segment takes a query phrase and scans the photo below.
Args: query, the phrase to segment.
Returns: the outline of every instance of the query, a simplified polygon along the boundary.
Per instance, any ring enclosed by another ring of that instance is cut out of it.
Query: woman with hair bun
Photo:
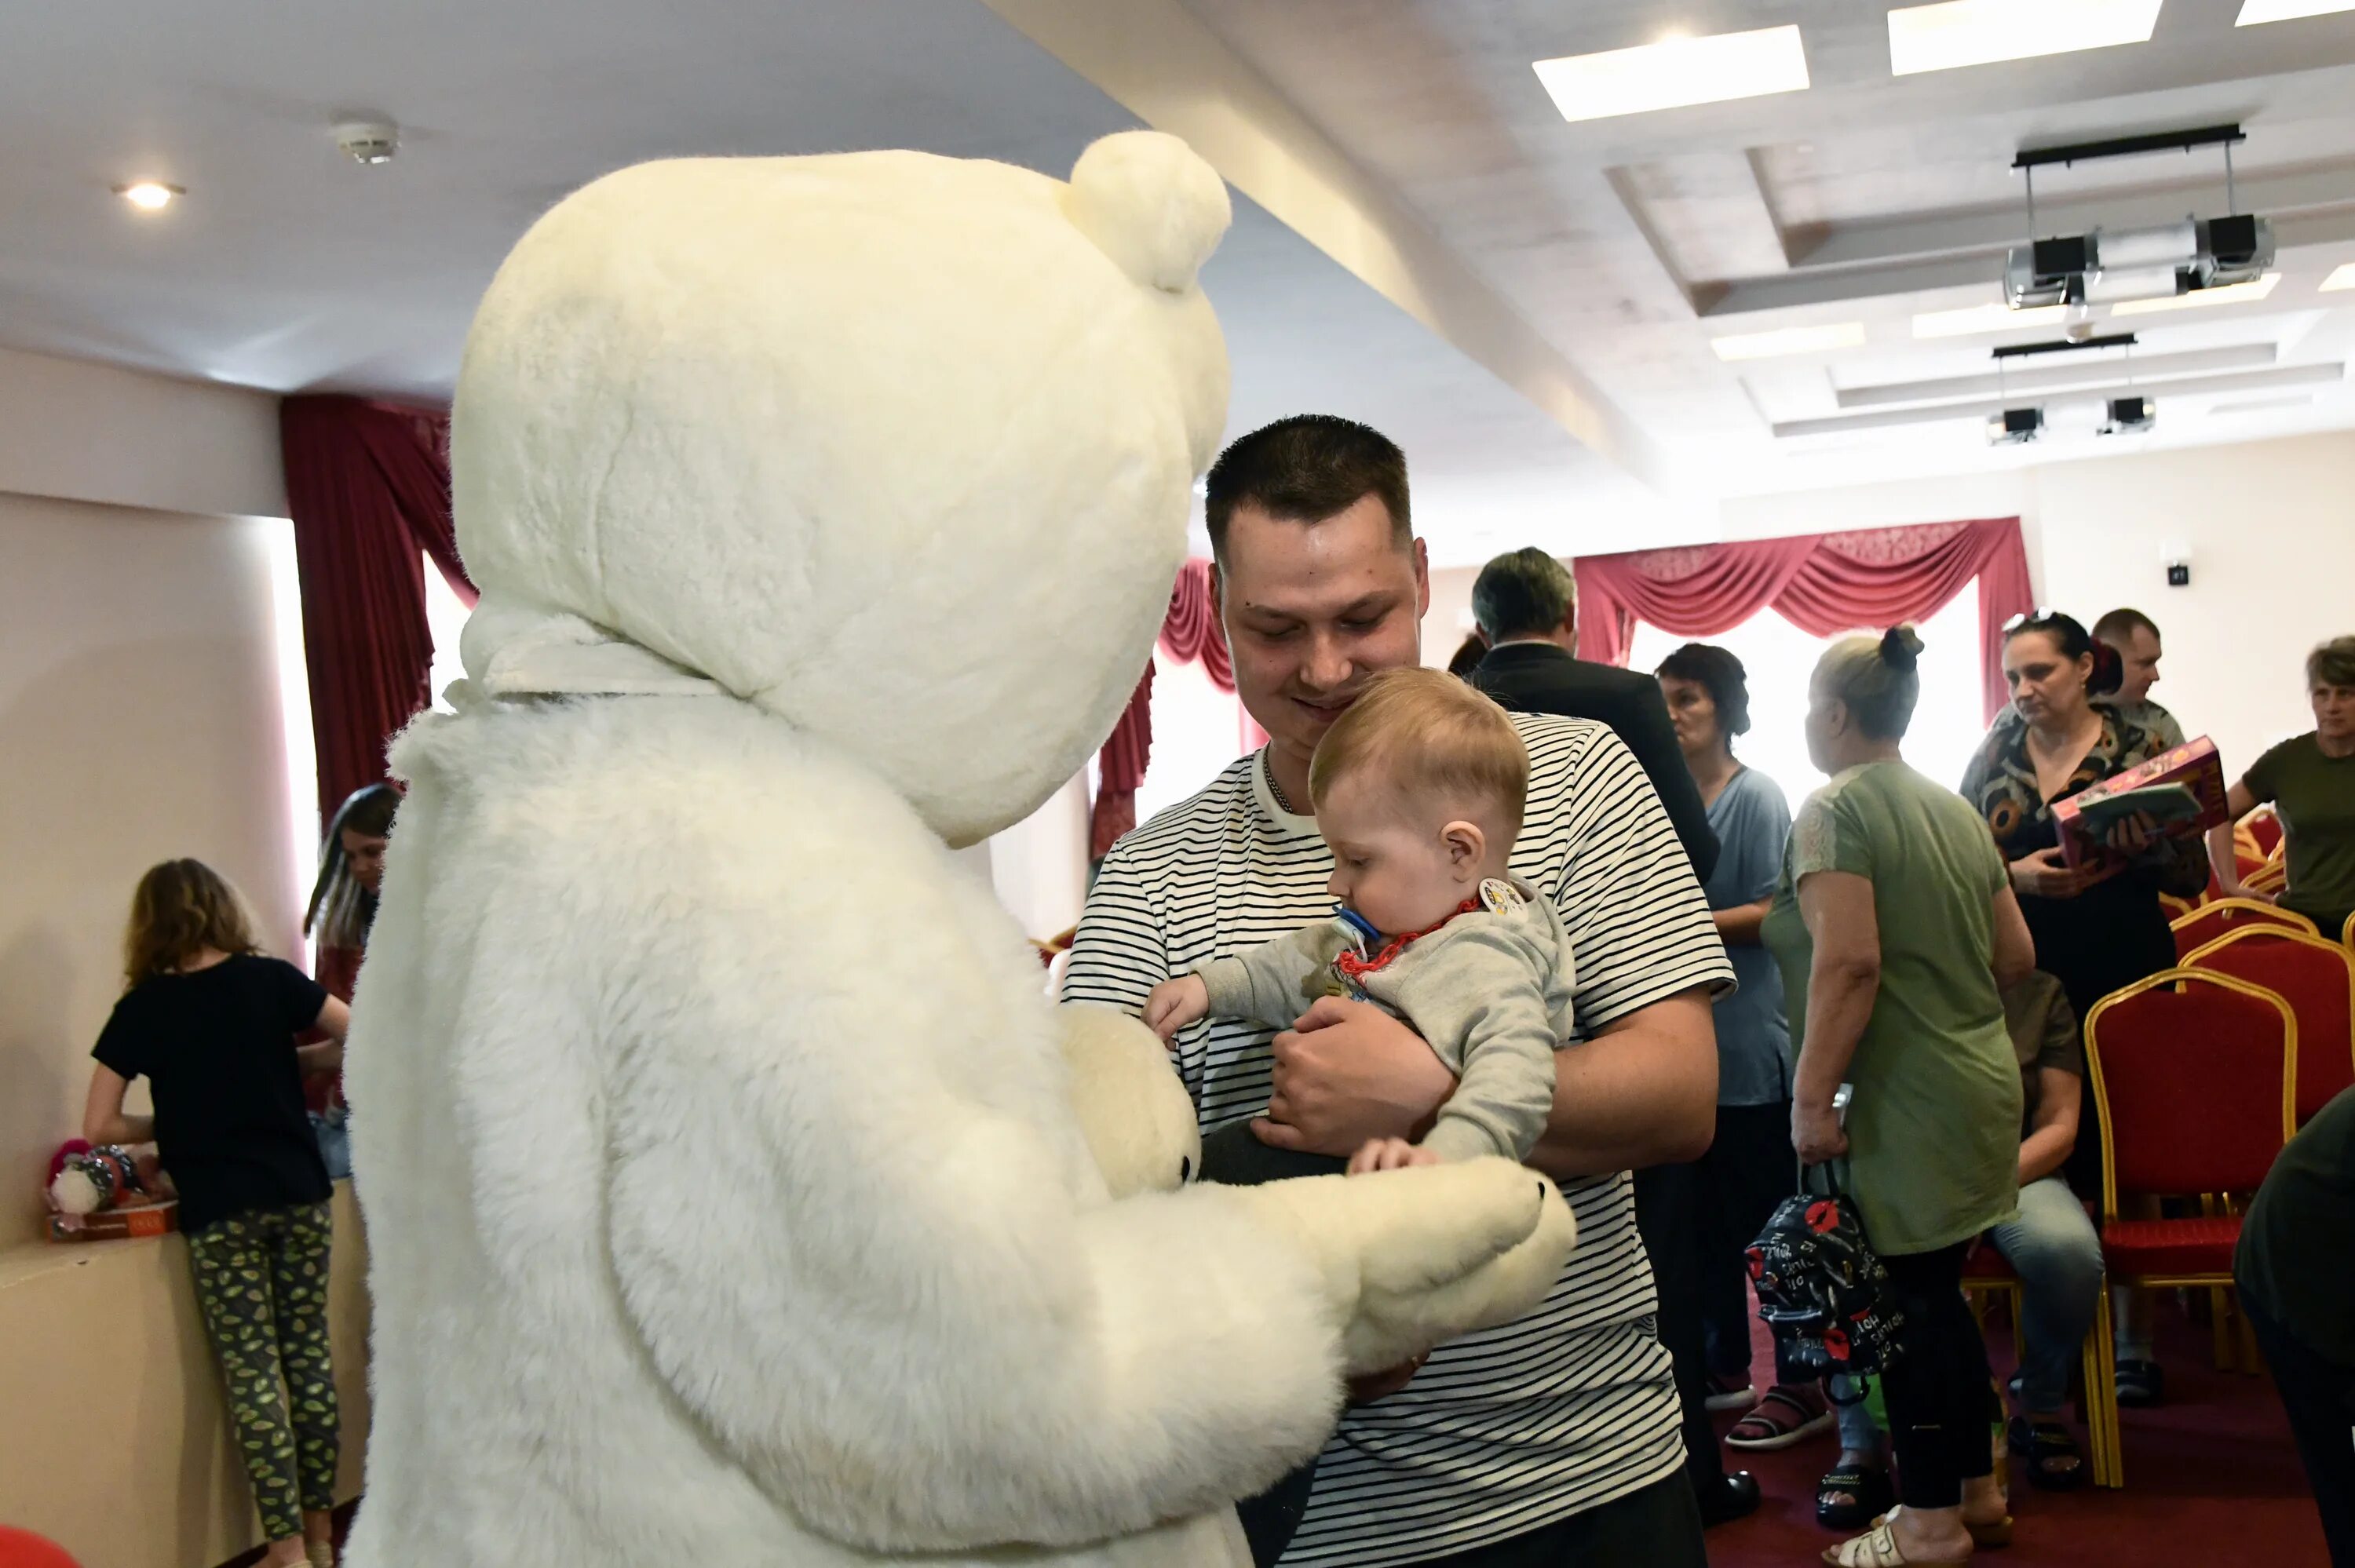
[[[1969,805],[1904,763],[1901,744],[1919,694],[1919,637],[1904,627],[1835,642],[1810,680],[1808,753],[1829,780],[1805,801],[1793,826],[1764,935],[1784,974],[1797,1057],[1793,1083],[1792,1139],[1803,1165],[1847,1160],[1843,1189],[1858,1204],[1867,1238],[1887,1266],[1891,1302],[1904,1320],[1881,1381],[1899,1468],[1902,1505],[1824,1557],[1838,1568],[1966,1563],[1976,1546],[2002,1544],[2011,1531],[1987,1436],[1994,1406],[1985,1345],[1959,1289],[1963,1260],[1978,1234],[2013,1214],[2022,1089],[1998,988],[2031,971],[2034,954],[2002,861]],[[1843,1452],[1849,1491],[1878,1456]],[[1842,1084],[1853,1090],[1844,1118],[1833,1107]]]

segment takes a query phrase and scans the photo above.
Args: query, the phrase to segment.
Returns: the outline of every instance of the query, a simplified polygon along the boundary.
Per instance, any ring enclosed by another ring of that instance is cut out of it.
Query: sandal
[[[1704,1406],[1707,1411],[1713,1413],[1748,1408],[1755,1400],[1755,1390],[1746,1375],[1738,1378],[1712,1373],[1706,1379]]]
[[[2127,1359],[2115,1361],[2115,1393],[2117,1404],[2123,1408],[2148,1408],[2161,1404],[2164,1394],[2163,1371],[2158,1363],[2149,1360]]]
[[[1987,1550],[2000,1549],[2011,1545],[2016,1523],[2012,1517],[2008,1513],[1998,1520],[1978,1522],[1965,1518],[1962,1522],[1976,1549]],[[1901,1503],[1872,1521],[1875,1526],[1885,1525],[1903,1510]]]
[[[2035,1421],[2016,1415],[2008,1425],[2008,1444],[2011,1453],[2028,1459],[2030,1479],[2041,1489],[2053,1490],[2073,1489],[2083,1484],[2084,1467],[2082,1452],[2072,1432],[2058,1421]]]
[[[1817,1501],[1817,1515],[1819,1524],[1829,1530],[1843,1531],[1862,1530],[1895,1505],[1895,1493],[1886,1467],[1879,1466],[1857,1466],[1828,1471],[1820,1479]]]
[[[1867,1532],[1822,1552],[1821,1561],[1834,1568],[1962,1568],[1970,1562],[1968,1555],[1957,1558],[1918,1559],[1906,1556],[1899,1547],[1886,1515]]]
[[[1724,1440],[1732,1447],[1753,1451],[1771,1451],[1785,1448],[1833,1425],[1836,1418],[1819,1388],[1776,1384],[1731,1429]]]

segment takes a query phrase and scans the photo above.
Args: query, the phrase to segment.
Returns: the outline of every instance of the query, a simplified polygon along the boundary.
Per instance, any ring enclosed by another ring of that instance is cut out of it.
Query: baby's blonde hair
[[[1386,671],[1373,677],[1358,699],[1327,731],[1310,761],[1309,786],[1312,805],[1319,810],[1339,779],[1363,770],[1380,769],[1384,783],[1405,794],[1478,799],[1495,807],[1508,846],[1518,835],[1524,812],[1529,772],[1528,750],[1506,713],[1489,697],[1442,671],[1414,667]]]

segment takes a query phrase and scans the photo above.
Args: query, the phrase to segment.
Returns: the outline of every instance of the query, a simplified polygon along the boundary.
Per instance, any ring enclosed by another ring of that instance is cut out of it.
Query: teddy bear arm
[[[665,1383],[743,1472],[824,1533],[870,1551],[960,1550],[1009,1542],[1077,1545],[1193,1514],[1261,1489],[1320,1446],[1338,1409],[1341,1315],[1313,1257],[1231,1192],[1205,1189],[1083,1205],[1039,1131],[933,1086],[894,1116],[895,1127],[956,1128],[919,1147],[874,1139],[849,1097],[758,1071],[785,1043],[753,1039],[736,1015],[648,1054],[613,1096],[607,1240],[625,1312]]]

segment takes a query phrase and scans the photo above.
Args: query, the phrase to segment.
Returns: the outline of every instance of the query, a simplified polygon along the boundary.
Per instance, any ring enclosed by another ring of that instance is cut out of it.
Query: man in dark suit
[[[1649,675],[1575,658],[1575,582],[1561,562],[1533,546],[1496,557],[1482,569],[1472,592],[1474,616],[1489,651],[1471,674],[1472,683],[1508,710],[1549,713],[1604,722],[1619,736],[1648,776],[1685,849],[1697,880],[1707,881],[1720,851],[1697,787],[1684,761],[1658,683]]]
[[[1471,683],[1509,710],[1548,713],[1602,721],[1615,732],[1643,767],[1667,810],[1699,881],[1708,879],[1721,849],[1679,747],[1658,683],[1648,675],[1575,658],[1575,581],[1561,562],[1534,546],[1497,556],[1481,570],[1471,595],[1476,621],[1490,650],[1470,674]],[[1759,1501],[1758,1483],[1747,1471],[1727,1473],[1707,1408],[1697,1179],[1690,1164],[1634,1171],[1637,1227],[1652,1261],[1658,1295],[1658,1333],[1674,1360],[1689,1478],[1705,1523],[1721,1522],[1753,1511]]]

